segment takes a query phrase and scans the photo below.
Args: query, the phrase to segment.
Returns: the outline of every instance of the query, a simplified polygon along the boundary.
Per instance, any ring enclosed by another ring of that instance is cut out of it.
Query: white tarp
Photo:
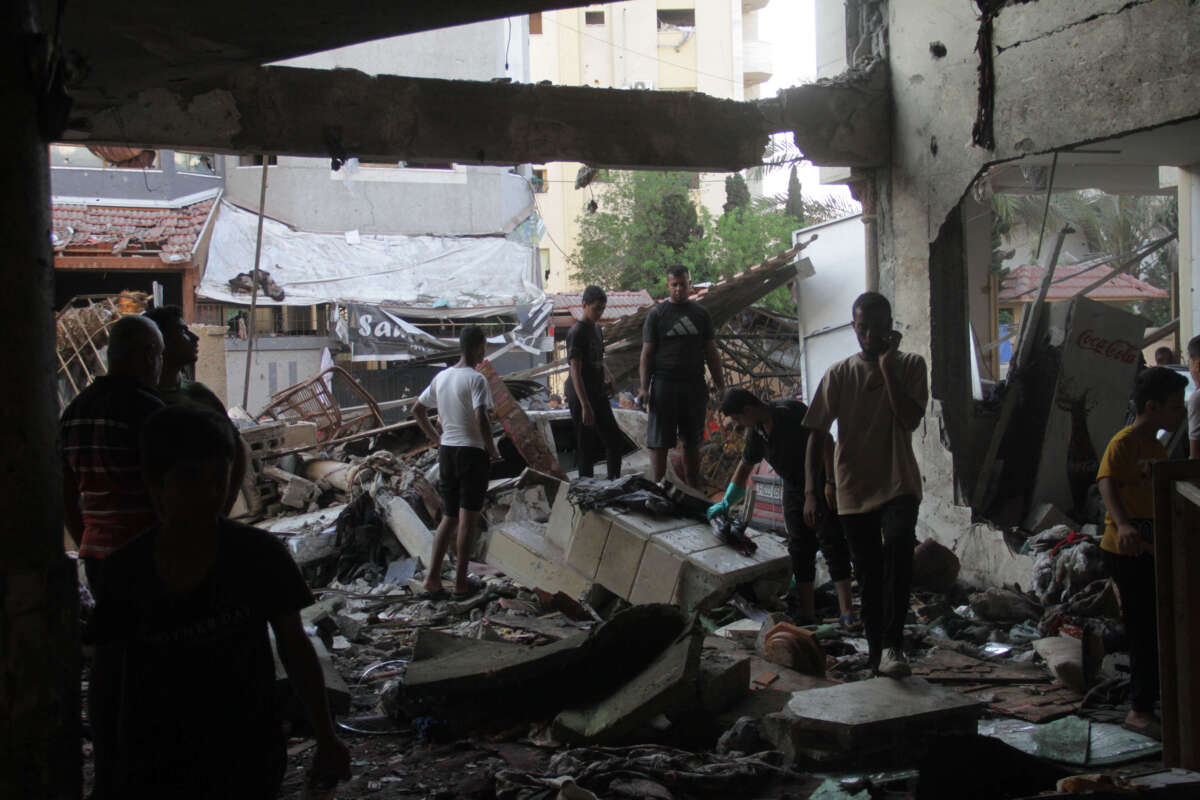
[[[285,291],[283,301],[274,301],[260,289],[257,302],[262,305],[309,305],[338,301],[388,304],[390,308],[405,307],[404,316],[420,316],[422,311],[437,317],[459,317],[464,310],[503,309],[539,303],[545,295],[532,280],[534,251],[530,246],[500,237],[461,237],[327,234],[296,231],[277,221],[265,219],[260,267]],[[253,269],[258,215],[222,201],[217,213],[205,273],[196,294],[213,302],[250,304],[249,292],[232,292],[228,280]]]

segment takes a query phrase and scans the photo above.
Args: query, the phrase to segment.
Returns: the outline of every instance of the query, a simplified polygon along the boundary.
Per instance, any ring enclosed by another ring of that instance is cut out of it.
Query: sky
[[[773,44],[774,73],[771,79],[762,86],[761,97],[766,98],[774,96],[780,89],[812,82],[816,77],[816,56],[814,6],[813,0],[772,0],[759,11],[759,37]],[[852,202],[849,191],[844,185],[820,186],[817,168],[804,161],[797,172],[806,197],[823,198],[832,194]],[[765,177],[764,188],[768,195],[787,192],[788,170],[776,170]]]

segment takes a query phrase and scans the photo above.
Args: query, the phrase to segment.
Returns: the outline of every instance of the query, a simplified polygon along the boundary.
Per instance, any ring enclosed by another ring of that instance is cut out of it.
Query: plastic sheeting
[[[259,305],[310,305],[335,301],[386,304],[409,319],[419,316],[449,318],[513,310],[516,305],[528,306],[540,303],[545,295],[534,282],[534,250],[529,245],[499,237],[466,238],[430,236],[360,235],[352,245],[346,235],[297,231],[275,220],[265,219],[260,267],[285,291],[282,302],[258,294]],[[214,302],[249,304],[250,293],[231,291],[228,280],[253,269],[258,215],[221,201],[214,225],[206,271],[196,294]]]

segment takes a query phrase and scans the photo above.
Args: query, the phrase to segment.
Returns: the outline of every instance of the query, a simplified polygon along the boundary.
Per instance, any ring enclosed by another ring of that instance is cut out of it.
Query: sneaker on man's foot
[[[878,670],[879,675],[894,678],[903,678],[911,675],[911,668],[902,650],[898,648],[888,648],[882,655]]]

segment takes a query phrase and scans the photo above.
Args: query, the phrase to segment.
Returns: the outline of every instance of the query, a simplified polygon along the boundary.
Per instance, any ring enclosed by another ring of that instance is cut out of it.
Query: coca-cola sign
[[[1081,332],[1076,341],[1076,345],[1083,350],[1089,350],[1111,359],[1127,364],[1135,363],[1140,350],[1134,343],[1120,339],[1108,339],[1096,334],[1090,328]]]

